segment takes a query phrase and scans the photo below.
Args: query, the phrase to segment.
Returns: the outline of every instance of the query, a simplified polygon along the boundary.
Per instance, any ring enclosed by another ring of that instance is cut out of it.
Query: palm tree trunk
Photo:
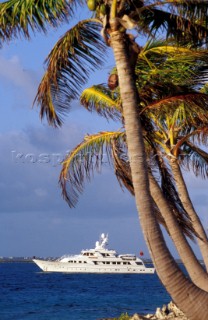
[[[208,239],[204,229],[200,220],[194,208],[190,198],[180,167],[177,161],[178,160],[175,160],[169,159],[169,161],[173,174],[181,201],[185,209],[189,215],[191,219],[193,226],[199,237],[197,237],[198,244],[200,248],[201,252],[207,271],[208,271]]]
[[[161,231],[155,217],[149,187],[148,173],[147,169],[145,151],[140,120],[138,114],[139,99],[132,69],[127,51],[125,40],[125,34],[120,32],[117,27],[119,23],[114,19],[110,19],[110,25],[112,31],[110,35],[111,46],[113,50],[118,73],[120,90],[121,95],[127,140],[128,150],[132,175],[136,204],[140,219],[140,221],[144,236],[159,277],[174,301],[183,312],[192,320],[204,320],[208,319],[208,294],[194,285],[190,280],[185,277],[168,250]]]
[[[161,213],[164,219],[169,232],[172,239],[181,258],[181,259],[185,266],[188,272],[191,279],[194,283],[196,285],[200,288],[208,292],[208,275],[203,268],[197,259],[186,238],[180,228],[176,219],[175,219],[167,202],[163,195],[161,190],[152,173],[149,173],[150,190],[151,194]]]

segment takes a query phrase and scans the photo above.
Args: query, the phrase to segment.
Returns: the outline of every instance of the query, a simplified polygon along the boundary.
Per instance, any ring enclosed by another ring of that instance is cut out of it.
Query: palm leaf
[[[77,5],[82,3],[82,1],[50,0],[37,1],[35,0],[9,0],[0,4],[0,37],[3,41],[20,35],[30,39],[30,32],[38,31],[42,31],[46,32],[46,28],[50,25],[56,28],[60,22],[67,20],[68,17],[72,16]]]
[[[206,56],[207,51],[203,50],[194,50],[187,46],[180,46],[175,44],[172,40],[168,40],[158,39],[160,40],[151,39],[146,43],[144,47],[141,51],[139,55],[140,57],[145,56],[149,54],[155,53],[161,55],[171,56],[176,59],[180,59],[182,57],[181,56],[186,58],[188,61],[188,58],[192,60],[193,62],[193,60],[202,56]]]
[[[203,178],[207,178],[208,176],[208,154],[203,150],[189,142],[186,142],[183,147],[181,151],[181,155],[179,157],[180,163],[182,167],[186,170],[192,170],[196,177],[199,176]]]
[[[166,31],[166,37],[168,38],[175,37],[179,42],[188,43],[192,42],[196,45],[200,45],[205,42],[207,42],[208,28],[207,28],[208,0],[179,0],[155,1],[157,0],[149,2],[149,1],[140,8],[138,8],[132,16],[134,19],[138,21],[139,28],[144,30],[148,27],[148,34],[154,35],[159,32],[164,34]]]
[[[121,120],[121,111],[120,100],[115,92],[113,92],[103,85],[96,85],[98,86],[93,86],[84,90],[81,95],[80,100],[81,103],[87,110],[92,111],[94,110],[99,114],[109,119]]]
[[[185,168],[189,170],[192,168],[193,171],[196,176],[200,176],[203,178],[207,178],[208,176],[208,154],[205,150],[200,148],[200,144],[203,144],[203,146],[207,146],[208,144],[208,127],[202,127],[192,131],[191,133],[180,139],[179,140],[175,147],[176,151],[175,152],[177,151],[180,164]]]
[[[208,119],[208,115],[207,111],[208,105],[208,95],[199,93],[193,93],[195,92],[181,95],[179,95],[165,98],[158,101],[152,103],[148,106],[143,109],[142,113],[149,110],[151,111],[154,110],[155,115],[156,113],[159,121],[159,117],[164,118],[165,114],[169,116],[173,114],[178,107],[181,111],[181,120],[186,121],[186,117],[191,125],[195,124],[197,125],[201,122],[207,123]]]
[[[70,207],[74,207],[76,205],[79,195],[83,192],[84,184],[85,180],[89,181],[95,170],[100,172],[101,168],[106,162],[111,163],[111,144],[113,140],[117,139],[123,139],[125,134],[121,131],[117,132],[101,132],[97,134],[93,135],[89,135],[85,136],[84,140],[73,150],[69,154],[63,162],[59,180],[62,191],[62,194],[64,198],[68,203]]]
[[[123,185],[133,196],[134,194],[134,189],[132,179],[131,171],[128,158],[127,152],[127,148],[125,144],[122,144],[115,140],[115,141],[112,142],[112,152],[114,167],[115,174],[119,183],[120,187],[123,188]]]
[[[190,125],[191,126],[187,125],[183,128],[183,126],[180,127],[180,130],[178,130],[177,139],[177,143],[175,144],[173,149],[172,152],[175,157],[178,157],[180,154],[180,150],[183,145],[184,144],[188,143],[188,141],[192,142],[195,144],[202,144],[207,147],[208,143],[208,128],[206,125],[205,127],[203,123],[199,126],[197,127]]]
[[[91,72],[96,68],[100,68],[105,58],[106,47],[99,32],[100,26],[96,21],[90,20],[83,20],[68,31],[65,34],[57,43],[46,60],[47,68],[46,72],[39,86],[35,100],[40,106],[40,114],[41,118],[46,117],[50,125],[60,126],[62,122],[62,117],[69,109],[71,100],[77,99],[79,96],[80,90],[83,84],[87,82],[90,70]]]
[[[208,60],[207,50],[194,50],[187,47],[178,46],[174,43],[170,41],[158,40],[152,40],[147,42],[147,43],[141,51],[138,57],[136,69],[136,73],[140,78],[140,82],[143,80],[154,82],[166,84],[171,86],[176,85],[184,86],[185,85],[189,87],[199,86],[203,86],[207,76]]]

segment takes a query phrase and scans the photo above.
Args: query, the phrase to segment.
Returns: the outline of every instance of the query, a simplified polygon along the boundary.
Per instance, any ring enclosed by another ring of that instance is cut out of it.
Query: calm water
[[[0,263],[0,320],[93,320],[108,317],[116,317],[125,312],[132,314],[136,312],[143,314],[149,313],[153,313],[157,307],[169,302],[170,298],[160,282],[157,275],[102,275],[83,274],[79,275],[73,274],[46,273],[40,272],[38,267],[32,263]]]

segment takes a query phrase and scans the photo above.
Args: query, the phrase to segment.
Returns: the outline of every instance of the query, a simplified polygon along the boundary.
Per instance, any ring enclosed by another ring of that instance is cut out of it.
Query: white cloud
[[[42,188],[36,188],[34,191],[37,196],[40,197],[44,197],[48,195],[48,194],[47,190],[46,190]]]
[[[0,71],[1,89],[4,90],[5,86],[9,89],[10,94],[14,96],[15,95],[19,100],[21,95],[22,103],[26,97],[33,101],[36,93],[38,82],[37,76],[33,71],[24,69],[24,67],[18,56],[13,56],[9,59],[5,58],[4,56],[0,55]]]

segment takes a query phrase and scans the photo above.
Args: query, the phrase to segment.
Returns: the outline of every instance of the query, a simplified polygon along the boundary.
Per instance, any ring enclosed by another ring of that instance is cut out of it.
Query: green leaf
[[[67,21],[67,18],[73,16],[74,10],[77,6],[84,2],[80,0],[76,1],[56,0],[46,0],[42,1],[32,0],[10,0],[5,2],[0,3],[0,37],[2,41],[9,40],[15,37],[20,36],[30,38],[30,33],[37,31],[37,32],[42,31],[46,32],[48,25],[56,27],[61,23],[59,22]]]
[[[80,101],[83,106],[88,110],[91,111],[95,110],[96,112],[102,116],[106,117],[108,119],[121,120],[121,112],[122,112],[120,104],[120,100],[117,93],[113,92],[103,85],[96,85],[98,86],[93,86],[90,88],[85,89],[82,93],[80,97]]]
[[[153,0],[137,9],[135,13],[130,16],[138,21],[139,29],[145,31],[153,36],[157,33],[161,33],[166,34],[167,39],[173,37],[182,43],[194,43],[194,45],[202,45],[203,43],[207,43],[208,29],[207,21],[208,9],[208,1],[206,0],[162,0],[161,1]]]
[[[107,163],[111,163],[112,161],[111,153],[113,141],[121,139],[121,141],[125,139],[125,133],[121,131],[116,132],[101,132],[97,134],[93,135],[87,135],[84,139],[77,147],[73,149],[65,159],[62,164],[62,169],[60,174],[60,178],[59,182],[62,189],[62,193],[64,198],[68,203],[70,207],[74,207],[76,205],[79,195],[83,192],[84,184],[85,180],[89,181],[93,175],[94,171],[100,172],[102,166]]]
[[[62,116],[69,110],[71,101],[79,98],[81,87],[87,82],[90,72],[96,69],[101,68],[102,64],[105,60],[106,46],[100,34],[101,25],[93,20],[83,20],[76,25],[64,34],[64,35],[57,43],[46,60],[47,68],[46,72],[39,86],[35,100],[40,106],[40,114],[41,118],[46,117],[50,125],[59,126],[62,124]],[[50,100],[50,105],[47,104]]]

